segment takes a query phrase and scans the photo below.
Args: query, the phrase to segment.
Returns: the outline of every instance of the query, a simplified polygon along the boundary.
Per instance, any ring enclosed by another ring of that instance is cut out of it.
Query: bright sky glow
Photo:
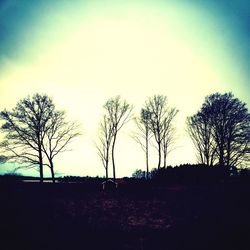
[[[168,164],[195,163],[195,151],[185,131],[185,119],[199,109],[206,95],[216,92],[233,92],[235,96],[245,102],[250,103],[249,69],[250,43],[250,33],[245,26],[250,14],[246,12],[247,1],[232,1],[228,5],[226,0],[219,4],[214,1],[49,1],[23,1],[5,0],[0,6],[0,21],[5,20],[0,28],[0,36],[5,38],[0,42],[0,109],[11,109],[19,99],[36,92],[45,93],[52,97],[58,108],[66,110],[69,119],[77,120],[82,124],[83,135],[71,144],[72,151],[63,154],[56,160],[56,171],[65,175],[104,175],[104,170],[98,157],[94,143],[102,113],[102,107],[107,99],[119,94],[135,107],[134,114],[138,113],[147,97],[157,94],[167,94],[170,106],[177,107],[180,111],[176,120],[177,133],[176,150],[169,155]],[[128,176],[137,168],[145,168],[144,156],[139,145],[131,139],[130,135],[134,129],[132,120],[121,132],[118,138],[116,152],[117,177]],[[152,148],[150,164],[152,168],[156,166],[156,153]],[[7,165],[1,166],[2,172],[10,170]],[[16,19],[11,16],[17,11]]]

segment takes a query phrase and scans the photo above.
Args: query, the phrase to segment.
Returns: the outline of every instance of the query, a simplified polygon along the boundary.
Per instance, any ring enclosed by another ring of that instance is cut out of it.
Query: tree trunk
[[[148,135],[146,135],[146,179],[149,180],[149,163],[148,160],[149,162],[148,157]]]
[[[205,160],[204,158],[206,166],[210,166],[210,155],[207,149],[206,151],[205,149],[204,156]]]
[[[115,145],[116,139],[116,134],[114,134],[114,137],[112,147],[112,158],[113,172],[113,179],[115,183],[116,178],[115,167],[114,152]]]
[[[208,166],[210,166],[210,162],[209,157],[206,157],[206,166],[210,167]]]
[[[51,172],[52,182],[55,183],[55,177],[54,170],[54,166],[52,160],[50,160],[50,168]]]
[[[164,168],[166,168],[166,158],[167,154],[164,150],[163,159],[164,157]]]
[[[108,180],[108,161],[106,159],[105,173],[106,171],[106,180]]]
[[[106,179],[107,181],[108,179],[108,171],[109,157],[109,150],[110,144],[108,144],[107,147],[106,151],[105,164]]]
[[[158,164],[158,171],[160,169],[161,163],[161,146],[159,142],[158,145],[158,157],[159,155]]]
[[[39,151],[38,149],[39,153],[39,165],[40,179],[41,184],[43,181],[43,166],[42,151],[41,146],[39,146]]]
[[[226,162],[228,168],[230,166],[231,154],[231,147],[230,142],[228,142],[227,151],[227,164]]]
[[[222,167],[224,167],[224,159],[223,148],[221,147],[219,151],[219,165]]]

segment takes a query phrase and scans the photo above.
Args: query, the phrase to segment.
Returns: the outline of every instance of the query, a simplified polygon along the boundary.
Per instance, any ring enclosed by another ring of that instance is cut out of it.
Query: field
[[[222,183],[210,185],[183,186],[177,185],[162,187],[142,183],[120,186],[116,191],[103,191],[100,182],[91,185],[83,184],[58,183],[54,185],[50,183],[0,183],[0,201],[1,221],[0,225],[1,249],[33,249],[37,250],[54,249],[115,249],[119,250],[136,249],[140,250],[181,249],[221,249],[249,249],[250,243],[249,234],[250,230],[249,207],[250,189],[249,183]]]

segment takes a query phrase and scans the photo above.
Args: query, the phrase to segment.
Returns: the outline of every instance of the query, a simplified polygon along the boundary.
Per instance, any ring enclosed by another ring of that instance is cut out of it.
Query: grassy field
[[[62,183],[53,184],[47,183],[14,183],[2,184],[0,186],[0,201],[1,221],[0,225],[1,249],[34,249],[38,250],[47,249],[137,249],[141,250],[162,249],[221,249],[249,249],[250,243],[249,233],[250,229],[250,208],[249,204],[250,192],[250,185],[246,183],[223,183],[210,185],[188,186],[173,185],[168,187],[161,187],[144,184],[122,186],[114,191],[103,191],[100,183],[90,185]]]

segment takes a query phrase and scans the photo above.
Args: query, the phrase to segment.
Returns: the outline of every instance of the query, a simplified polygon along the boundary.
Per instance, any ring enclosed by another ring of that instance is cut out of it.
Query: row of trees
[[[133,138],[140,144],[146,155],[146,159],[147,179],[149,176],[149,141],[153,136],[158,154],[158,169],[162,166],[166,166],[166,158],[171,144],[174,138],[174,133],[173,120],[178,112],[178,109],[169,107],[166,96],[156,95],[151,97],[145,102],[144,106],[141,110],[139,117],[134,118],[137,128],[137,132],[134,133]],[[115,172],[114,149],[118,131],[120,130],[127,121],[131,119],[131,114],[133,107],[123,100],[118,96],[117,97],[109,99],[104,106],[105,113],[102,121],[100,125],[99,142],[97,145],[98,152],[106,172],[106,177],[108,180],[108,170],[110,158],[112,158],[113,177],[114,181],[116,177]]]
[[[5,136],[0,145],[4,155],[0,157],[1,162],[8,160],[20,163],[20,167],[32,168],[38,166],[41,182],[43,179],[43,166],[49,167],[54,182],[54,159],[57,154],[66,150],[69,143],[80,134],[79,125],[75,122],[67,122],[65,112],[56,109],[52,99],[45,95],[34,94],[34,96],[25,98],[18,102],[15,108],[11,111],[4,110],[0,114],[0,118],[3,122],[1,129]],[[223,94],[216,93],[207,97],[200,110],[192,116],[187,118],[187,130],[193,141],[197,152],[198,162],[208,166],[219,165],[225,167],[235,167],[249,160],[250,130],[250,117],[246,105],[229,93]],[[137,128],[133,137],[141,146],[145,153],[146,171],[146,178],[149,179],[149,146],[153,145],[158,151],[158,170],[162,167],[166,168],[167,156],[171,150],[175,137],[174,119],[178,113],[178,109],[168,106],[167,97],[162,95],[156,95],[146,100],[137,118],[132,116],[133,107],[119,96],[109,99],[104,105],[104,114],[100,123],[99,139],[96,145],[100,158],[105,169],[107,179],[109,175],[109,166],[112,161],[113,179],[116,180],[115,149],[118,133],[125,124],[133,118]]]
[[[187,118],[187,130],[196,148],[198,164],[209,166],[217,166],[230,168],[236,167],[249,161],[250,154],[250,115],[245,103],[234,97],[232,93],[221,94],[216,93],[206,97],[203,105],[197,113]],[[138,117],[134,118],[138,130],[134,133],[133,137],[141,146],[145,153],[146,171],[146,178],[149,179],[149,145],[154,145],[158,153],[158,160],[157,171],[162,167],[166,169],[167,155],[171,150],[175,137],[174,119],[178,112],[178,109],[168,106],[167,97],[162,95],[157,95],[148,98],[141,109]],[[108,170],[110,158],[112,156],[113,174],[114,181],[115,175],[114,148],[117,136],[117,133],[130,118],[132,107],[125,100],[121,100],[119,96],[108,101],[104,106],[106,112],[100,125],[99,144],[97,144],[98,151],[106,171],[106,178],[108,178]]]

